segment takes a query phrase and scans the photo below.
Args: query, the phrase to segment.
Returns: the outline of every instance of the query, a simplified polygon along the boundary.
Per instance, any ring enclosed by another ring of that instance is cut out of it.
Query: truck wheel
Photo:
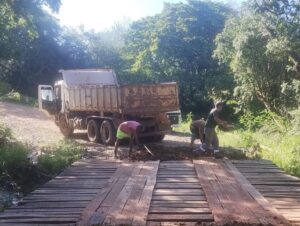
[[[87,125],[87,132],[89,141],[92,142],[96,143],[99,142],[100,138],[99,131],[99,127],[97,121],[96,121],[92,119],[92,120],[89,121]]]
[[[73,134],[74,130],[74,129],[70,127],[66,120],[64,116],[62,116],[59,118],[59,122],[58,124],[61,132],[65,137],[69,137]]]
[[[101,125],[100,132],[101,140],[103,144],[108,145],[114,145],[116,138],[115,129],[113,125],[110,121],[104,120]]]

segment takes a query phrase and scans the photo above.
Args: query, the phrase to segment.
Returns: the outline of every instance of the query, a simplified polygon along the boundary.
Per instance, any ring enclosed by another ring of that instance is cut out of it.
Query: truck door
[[[53,91],[53,87],[48,85],[39,85],[38,88],[38,95],[39,109],[47,111],[50,115],[54,115],[56,113],[55,100],[55,96]]]

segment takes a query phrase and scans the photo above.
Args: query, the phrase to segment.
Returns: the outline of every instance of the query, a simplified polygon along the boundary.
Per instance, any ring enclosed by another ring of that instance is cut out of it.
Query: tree
[[[15,89],[26,91],[26,92],[31,94],[36,92],[36,88],[32,86],[39,76],[45,75],[45,68],[52,68],[49,61],[50,57],[52,61],[55,58],[51,56],[56,45],[55,40],[58,30],[58,26],[55,19],[42,8],[47,7],[51,10],[56,12],[59,9],[60,1],[46,0],[30,0],[25,2],[21,0],[2,0],[0,9],[1,13],[0,24],[0,45],[1,49],[0,58],[0,74],[1,78],[10,82]]]
[[[283,2],[294,2],[292,1],[282,1],[264,0],[259,4],[253,0],[243,9],[240,15],[227,21],[223,32],[217,36],[216,41],[217,47],[214,54],[220,61],[229,65],[233,72],[236,83],[235,94],[238,98],[239,102],[246,108],[252,102],[257,100],[268,110],[281,114],[285,114],[289,107],[293,106],[294,98],[283,92],[286,85],[291,83],[298,77],[297,60],[298,47],[293,47],[295,43],[299,43],[299,33],[296,32],[294,23],[298,23],[298,31],[299,29],[299,21],[298,17],[293,18],[294,12],[297,16],[300,10],[295,7],[289,10],[285,7],[291,7]],[[291,15],[287,15],[288,11]]]
[[[232,80],[227,74],[227,68],[224,66],[219,66],[217,62],[211,57],[214,49],[214,40],[217,34],[222,31],[226,17],[231,11],[221,4],[191,0],[186,4],[181,3],[175,4],[166,4],[162,13],[152,17],[148,17],[133,23],[125,41],[125,47],[123,50],[123,55],[126,62],[126,74],[123,78],[139,81],[144,80],[154,82],[175,81],[179,82],[180,90],[180,98],[183,110],[187,112],[191,110],[201,112],[206,108],[210,98],[209,94],[220,95],[232,87]]]

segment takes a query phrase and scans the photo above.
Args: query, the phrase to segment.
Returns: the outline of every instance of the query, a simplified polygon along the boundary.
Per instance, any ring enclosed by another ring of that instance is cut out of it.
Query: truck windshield
[[[45,88],[41,90],[42,98],[42,100],[53,101],[53,94],[52,89],[46,88]]]

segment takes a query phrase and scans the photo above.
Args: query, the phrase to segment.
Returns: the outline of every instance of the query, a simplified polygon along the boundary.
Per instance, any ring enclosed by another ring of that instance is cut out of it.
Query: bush
[[[52,176],[54,176],[61,172],[71,164],[75,161],[79,160],[84,154],[84,150],[83,147],[79,146],[74,142],[70,141],[64,141],[59,144],[59,146],[46,150],[47,153],[39,158],[38,165],[38,166],[41,170],[42,171]]]
[[[181,122],[178,126],[173,128],[173,130],[177,132],[189,134],[191,133],[190,130],[190,124],[192,123],[193,119],[193,114],[190,112],[191,113],[187,114],[186,119]]]
[[[0,147],[3,146],[8,143],[8,141],[12,139],[12,134],[10,129],[6,127],[1,124],[0,125]]]
[[[12,91],[0,97],[0,101],[5,101],[9,102],[22,104],[35,107],[38,106],[37,100],[31,97],[24,96],[18,92]]]
[[[250,114],[243,116],[240,121],[246,129],[227,133],[220,133],[220,140],[221,145],[230,146],[234,148],[246,148],[246,155],[252,157],[257,157],[270,160],[274,162],[278,166],[287,172],[293,175],[300,176],[300,135],[299,131],[300,127],[300,111],[298,110],[291,113],[292,118],[290,122],[285,118],[279,116],[273,113],[265,112],[256,117]]]
[[[0,96],[7,94],[9,91],[10,93],[11,88],[10,84],[0,81]]]
[[[84,155],[84,151],[82,147],[77,145],[74,142],[68,141],[61,142],[58,146],[46,149],[47,153],[43,154],[40,158],[37,165],[32,164],[27,157],[31,151],[30,147],[18,142],[14,141],[9,129],[2,125],[0,125],[0,138],[1,142],[0,149],[0,188],[11,191],[27,193],[30,192],[39,186],[55,176],[66,168],[75,161],[80,159]]]

